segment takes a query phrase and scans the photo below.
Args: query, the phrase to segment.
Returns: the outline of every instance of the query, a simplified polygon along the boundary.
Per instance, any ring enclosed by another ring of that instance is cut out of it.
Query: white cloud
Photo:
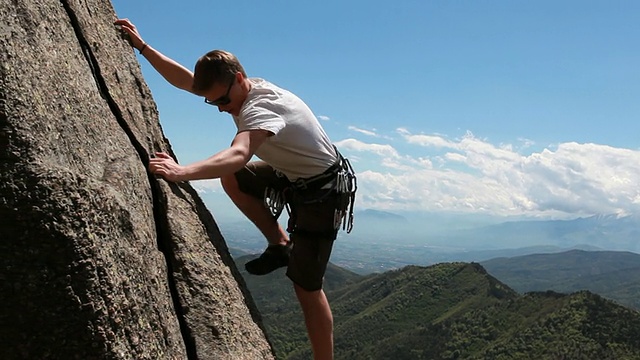
[[[521,144],[520,148],[523,149],[525,149],[535,145],[535,142],[532,140],[524,138],[518,138],[518,140]]]
[[[380,166],[391,170],[400,171],[413,171],[418,168],[432,168],[432,163],[430,159],[418,157],[414,158],[407,156],[401,156],[395,148],[387,144],[370,144],[354,139],[345,139],[335,144],[343,151],[349,151],[352,155],[348,156],[352,162],[356,162],[363,163],[372,162]]]
[[[464,163],[467,159],[466,156],[463,155],[458,153],[446,153],[444,157],[445,157],[446,160]]]
[[[348,129],[356,132],[361,133],[365,135],[375,137],[379,137],[379,135],[374,131],[367,130],[358,128],[354,126],[349,126]]]
[[[370,144],[352,139],[343,140],[339,145],[347,152],[356,152],[360,159],[356,168],[358,172],[360,205],[366,207],[393,210],[457,211],[492,213],[496,215],[570,216],[618,213],[640,213],[640,151],[595,144],[564,143],[529,154],[519,154],[511,144],[494,145],[469,133],[459,139],[451,140],[439,135],[414,135],[405,129],[401,128],[396,130],[409,145],[420,145],[408,155],[402,154],[389,144]],[[524,145],[521,149],[533,143],[519,139]],[[439,164],[434,169],[432,163]]]
[[[200,194],[217,193],[223,193],[222,185],[220,183],[219,179],[208,179],[206,180],[202,180],[190,181],[190,183],[195,190]]]
[[[529,187],[531,196],[542,210],[552,208],[572,213],[583,211],[594,213],[638,212],[640,208],[634,200],[640,195],[640,189],[636,188],[640,181],[640,151],[615,148],[606,145],[590,144],[580,144],[572,142],[559,144],[555,151],[547,149],[527,157],[519,164],[521,173],[529,175],[523,183]]]
[[[339,148],[353,151],[358,152],[368,152],[373,153],[377,155],[387,157],[398,158],[399,156],[398,152],[390,145],[386,144],[370,144],[354,139],[346,139],[335,143]]]
[[[438,148],[456,148],[458,144],[445,139],[440,136],[428,135],[413,135],[409,133],[406,129],[400,128],[396,131],[403,136],[407,142],[411,144],[415,144],[427,147],[432,146]]]
[[[328,121],[331,119],[327,116],[323,115],[319,115],[316,117],[320,120],[324,121]]]

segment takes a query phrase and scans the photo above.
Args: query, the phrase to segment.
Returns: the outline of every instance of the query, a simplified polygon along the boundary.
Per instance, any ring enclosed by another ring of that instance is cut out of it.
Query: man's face
[[[230,83],[222,83],[214,85],[205,95],[205,102],[210,105],[217,106],[220,112],[226,112],[236,116],[238,115],[243,102],[246,95],[243,95],[242,84],[243,76],[238,72]]]

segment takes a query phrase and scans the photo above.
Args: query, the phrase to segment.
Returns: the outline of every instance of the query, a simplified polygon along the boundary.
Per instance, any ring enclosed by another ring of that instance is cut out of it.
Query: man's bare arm
[[[218,178],[238,171],[249,161],[257,149],[272,133],[264,130],[252,130],[238,133],[235,137],[230,147],[204,160],[184,166],[177,164],[168,154],[162,153],[157,153],[155,158],[150,159],[150,163],[149,168],[151,172],[173,182]]]
[[[171,84],[176,87],[192,93],[193,73],[185,67],[171,59],[147,44],[147,45],[142,54],[156,70],[159,73]]]
[[[121,26],[119,27],[128,34],[132,46],[137,49],[162,76],[172,85],[181,89],[191,92],[193,81],[193,73],[189,70],[177,62],[161,53],[143,40],[134,24],[127,19],[117,19],[114,24]]]

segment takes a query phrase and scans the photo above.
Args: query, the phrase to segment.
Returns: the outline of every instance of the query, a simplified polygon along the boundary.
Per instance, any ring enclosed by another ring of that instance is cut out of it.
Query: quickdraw
[[[263,196],[264,205],[276,219],[279,217],[284,207],[287,203],[285,195],[284,190],[280,191],[273,188],[265,188],[264,198]]]
[[[354,213],[355,197],[357,189],[357,179],[354,171],[348,159],[345,158],[338,152],[340,159],[340,169],[337,174],[335,187],[338,197],[338,204],[334,214],[334,228],[339,229],[340,227],[348,233],[352,232],[354,221]]]

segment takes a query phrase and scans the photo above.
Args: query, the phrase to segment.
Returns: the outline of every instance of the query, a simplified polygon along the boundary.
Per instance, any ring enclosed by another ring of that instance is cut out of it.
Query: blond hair
[[[222,50],[212,50],[198,59],[195,66],[194,75],[194,80],[192,86],[192,91],[197,94],[202,94],[208,91],[217,83],[231,83],[236,73],[240,72],[246,77],[245,71],[235,55],[229,52]]]

